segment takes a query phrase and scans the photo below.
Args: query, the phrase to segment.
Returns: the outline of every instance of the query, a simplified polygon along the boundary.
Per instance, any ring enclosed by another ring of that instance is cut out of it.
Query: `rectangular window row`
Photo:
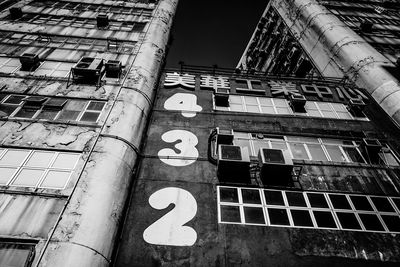
[[[29,244],[28,242],[8,241],[0,240],[0,266],[31,266],[35,253],[35,247],[36,243],[30,242]]]
[[[34,47],[49,47],[69,49],[79,50],[102,51],[112,51],[126,53],[132,53],[136,47],[134,42],[130,42],[116,41],[93,39],[83,38],[65,37],[57,36],[43,36],[21,33],[4,32],[0,32],[0,43],[12,45],[22,45]]]
[[[104,101],[90,100],[72,99],[38,96],[10,95],[0,94],[0,116],[4,117],[32,119],[39,119],[64,121],[97,122],[104,107],[106,102]]]
[[[218,213],[219,223],[288,227],[359,231],[386,232],[395,233],[400,233],[400,197],[371,196],[365,195],[312,192],[289,191],[265,189],[226,187],[218,186]]]
[[[95,4],[89,4],[80,2],[58,1],[38,0],[29,3],[30,6],[52,8],[59,9],[78,10],[83,12],[86,11],[91,11],[101,13],[109,13],[131,15],[140,15],[151,16],[152,12],[152,9],[139,8],[137,7],[134,8],[122,6],[115,6]]]
[[[266,114],[296,115],[304,116],[328,118],[354,120],[368,120],[364,117],[355,117],[349,112],[344,104],[340,103],[335,103],[311,101],[307,101],[305,105],[305,113],[294,112],[286,99],[247,96],[229,95],[229,107],[219,106],[215,105],[215,110],[238,112],[246,112]]]
[[[39,14],[32,14],[24,14],[20,19],[14,20],[16,21],[27,22],[35,24],[45,25],[52,25],[73,27],[93,29],[97,28],[97,24],[96,19],[69,17],[58,16]],[[125,21],[109,21],[108,30],[136,32],[142,32],[146,24],[145,22]]]
[[[33,150],[10,148],[0,148],[0,185],[5,186],[12,186],[57,189],[64,189],[74,171],[80,157],[80,153],[62,152],[43,150]]]
[[[327,138],[302,137],[294,136],[271,136],[263,134],[254,134],[239,132],[234,132],[234,145],[246,147],[252,156],[257,156],[259,149],[263,147],[266,148],[288,150],[293,159],[316,161],[347,162],[369,163],[378,164],[384,164],[390,166],[399,166],[399,162],[397,158],[386,145],[380,151],[377,159],[373,159],[361,149],[360,144],[362,142]]]

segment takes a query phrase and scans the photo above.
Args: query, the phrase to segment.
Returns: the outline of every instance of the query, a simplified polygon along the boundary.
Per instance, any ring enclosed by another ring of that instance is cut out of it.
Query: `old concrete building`
[[[22,0],[18,1],[1,1],[0,26],[0,252],[0,266],[106,266],[110,264],[128,194],[132,184],[141,144],[165,53],[169,33],[177,2],[173,0],[145,0],[117,1],[99,0],[77,1]]]

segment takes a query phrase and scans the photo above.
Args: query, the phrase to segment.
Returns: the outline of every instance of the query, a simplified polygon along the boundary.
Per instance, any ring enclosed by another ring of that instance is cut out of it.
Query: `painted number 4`
[[[192,94],[182,93],[176,93],[167,99],[164,104],[164,108],[168,110],[172,110],[181,111],[182,116],[190,118],[191,117],[195,117],[197,112],[198,112],[202,111],[202,107],[198,105],[197,104],[197,96]]]
[[[143,236],[144,240],[148,243],[157,245],[180,246],[191,246],[197,241],[197,232],[192,228],[184,225],[194,218],[197,212],[197,203],[193,195],[184,189],[173,187],[168,187],[157,191],[150,196],[149,203],[154,209],[162,210],[167,208],[171,204],[176,205],[173,209],[151,225],[144,231]]]

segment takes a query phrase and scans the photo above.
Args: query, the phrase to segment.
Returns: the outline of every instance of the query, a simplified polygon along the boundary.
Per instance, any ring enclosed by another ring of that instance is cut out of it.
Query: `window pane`
[[[60,111],[52,110],[41,110],[41,112],[36,117],[37,119],[41,119],[54,120],[57,115],[59,112]]]
[[[30,258],[31,252],[34,246],[32,245],[26,244],[4,243],[0,243],[0,266],[19,267],[29,266],[27,264],[28,259]]]
[[[235,188],[224,188],[220,187],[219,189],[220,195],[220,201],[223,202],[229,202],[238,203],[238,196],[237,189]]]
[[[384,231],[384,228],[381,223],[377,215],[373,214],[359,214],[359,216],[366,230],[377,231]]]
[[[267,206],[268,205],[277,205],[284,206],[284,200],[281,191],[268,190],[264,190],[264,193]]]
[[[347,112],[337,112],[338,115],[340,119],[352,119],[351,115]]]
[[[33,153],[26,163],[25,166],[34,167],[41,167],[46,168],[49,166],[50,162],[54,155],[54,153],[53,152],[35,151]]]
[[[346,160],[339,147],[337,146],[325,145],[326,148],[331,159],[331,161],[338,162],[346,162]]]
[[[259,149],[262,148],[268,148],[269,146],[267,141],[263,140],[253,140],[254,149],[255,153],[255,155],[258,155]]]
[[[350,198],[356,210],[371,211],[373,211],[373,209],[367,198],[364,196],[359,196],[351,195]]]
[[[0,116],[8,116],[12,114],[18,106],[12,105],[10,105],[0,104]]]
[[[69,100],[65,107],[66,110],[70,110],[79,111],[83,110],[87,102],[88,101],[82,100]]]
[[[224,222],[235,222],[240,223],[241,221],[239,207],[237,206],[228,206],[222,205],[220,206],[221,214],[221,221]]]
[[[258,113],[260,112],[259,107],[257,106],[250,105],[246,105],[247,112]]]
[[[100,114],[101,113],[95,112],[88,112],[88,111],[84,113],[81,118],[80,121],[83,121],[96,122]]]
[[[351,207],[345,195],[329,194],[329,197],[331,201],[334,208],[337,209],[346,209],[351,210]]]
[[[29,153],[31,151],[15,150],[9,149],[6,153],[0,160],[0,164],[3,165],[8,165],[17,166],[21,165],[23,161]]]
[[[23,108],[19,110],[14,116],[14,117],[25,118],[32,118],[38,110],[39,109],[29,109]]]
[[[308,160],[309,159],[303,144],[301,143],[289,143],[290,148],[292,152],[294,160],[295,159],[304,159]]]
[[[28,169],[22,169],[17,175],[16,179],[12,182],[12,185],[17,186],[35,186],[44,172],[44,170]]]
[[[272,106],[272,102],[270,98],[259,98],[260,105],[263,106]]]
[[[318,227],[325,228],[337,228],[335,221],[331,212],[329,211],[313,211],[314,216]]]
[[[269,114],[274,114],[276,113],[273,107],[271,105],[270,107],[266,106],[261,106],[262,113]]]
[[[243,203],[250,204],[261,204],[261,200],[259,190],[249,189],[243,189],[241,190],[242,194]]]
[[[251,151],[250,146],[250,142],[249,140],[239,139],[235,139],[234,141],[234,145],[239,146],[244,148],[247,147],[249,154]]]
[[[63,189],[68,181],[70,176],[70,172],[60,171],[51,171],[53,170],[49,171],[39,187],[56,188]]]
[[[286,196],[288,201],[289,206],[307,207],[304,197],[304,195],[300,192],[286,192]]]
[[[321,110],[321,112],[323,115],[323,117],[328,118],[336,118],[336,116],[334,112],[332,111],[327,111]]]
[[[287,147],[287,144],[284,142],[271,141],[271,148],[276,149],[280,149],[285,150],[289,149]]]
[[[288,107],[287,101],[284,99],[273,98],[275,99],[273,100],[276,107]]]
[[[63,110],[60,115],[57,119],[60,120],[76,120],[78,117],[81,111],[73,111]]]
[[[52,165],[53,168],[74,169],[76,163],[80,156],[79,154],[61,153],[59,153],[56,159]]]
[[[257,101],[258,100],[254,97],[245,96],[244,98],[246,105],[258,105]]]
[[[353,229],[358,230],[356,229],[361,229],[361,227],[355,215],[355,214],[352,213],[336,212],[337,215],[341,225],[343,229]]]
[[[388,199],[385,197],[370,197],[375,206],[378,211],[385,212],[395,212],[395,211]]]
[[[390,232],[391,231],[396,232],[400,232],[400,220],[399,216],[383,215],[381,215],[381,216],[384,221],[386,225]]]
[[[268,208],[268,213],[271,225],[290,225],[286,209]]]
[[[292,216],[293,222],[295,226],[312,227],[313,225],[310,214],[308,210],[293,210],[291,209],[290,211]]]
[[[8,97],[6,101],[3,102],[9,104],[14,104],[18,105],[22,103],[22,99],[26,98],[24,97],[26,96],[16,95],[10,95],[12,96]]]
[[[264,208],[252,207],[244,207],[245,222],[248,223],[261,224],[265,224],[263,209]]]
[[[230,104],[230,107],[231,111],[235,111],[242,112],[243,110],[243,108],[241,104]]]
[[[105,104],[105,102],[95,101],[90,101],[90,103],[87,109],[89,110],[93,110],[100,111],[102,110]]]
[[[307,193],[308,199],[310,203],[311,207],[318,208],[329,208],[328,204],[325,198],[324,194],[316,193]]]
[[[276,109],[278,114],[290,114],[290,109],[288,108],[277,107]]]
[[[8,183],[17,169],[16,168],[0,167],[0,184],[2,184],[4,185]]]
[[[383,158],[385,163],[390,166],[399,166],[399,164],[395,157],[394,156],[391,152],[383,152],[379,154],[381,158]]]
[[[312,158],[312,160],[327,161],[327,158],[321,146],[322,145],[312,144],[307,144],[308,148]]]
[[[237,96],[231,95],[230,94],[229,99],[230,104],[241,104],[242,102],[242,100],[240,96]]]
[[[355,147],[343,147],[343,149],[347,155],[350,161],[352,162],[356,162],[365,163],[365,162],[362,157],[358,151]]]

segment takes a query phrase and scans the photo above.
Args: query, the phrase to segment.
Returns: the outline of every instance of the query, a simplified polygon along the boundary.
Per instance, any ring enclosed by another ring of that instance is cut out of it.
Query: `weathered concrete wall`
[[[313,59],[315,64],[324,76],[342,77],[346,75],[359,86],[366,89],[382,107],[391,118],[400,126],[400,87],[397,80],[383,67],[395,68],[394,65],[330,12],[314,0],[290,0],[280,1],[276,0],[271,4],[279,13],[285,21],[294,35],[308,53]]]
[[[117,94],[115,103],[96,144],[69,203],[54,231],[42,257],[37,259],[36,266],[108,266],[115,243],[117,230],[121,222],[122,211],[127,198],[128,190],[133,177],[133,169],[136,163],[143,132],[151,106],[151,99],[153,98],[162,60],[164,56],[172,20],[178,0],[162,0],[154,11],[154,17],[150,22],[138,53],[120,89]]]

